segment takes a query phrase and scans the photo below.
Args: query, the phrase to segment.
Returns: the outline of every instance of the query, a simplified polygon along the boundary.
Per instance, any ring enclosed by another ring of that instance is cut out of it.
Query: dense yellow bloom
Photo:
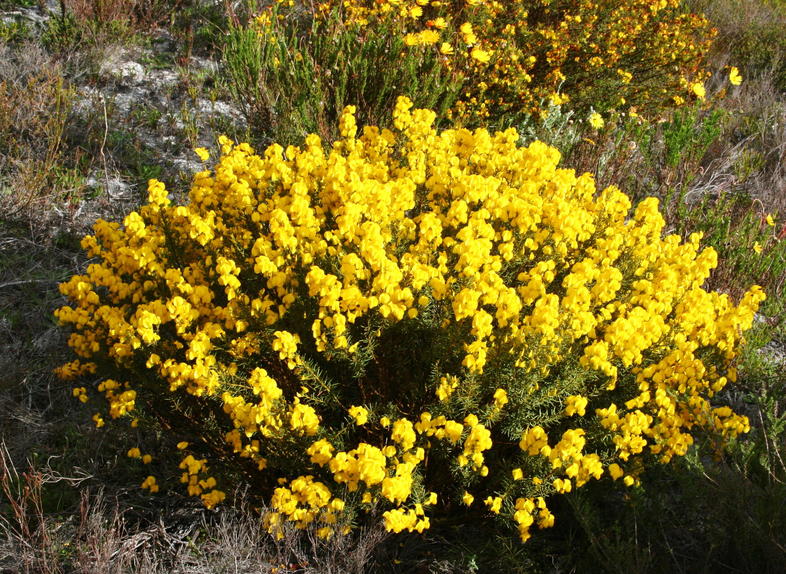
[[[325,439],[320,439],[311,445],[306,452],[310,457],[311,462],[321,465],[327,464],[332,458],[335,448]]]
[[[291,413],[290,420],[290,426],[292,430],[298,433],[303,433],[309,436],[316,434],[319,424],[319,419],[313,407],[296,401]]]
[[[615,186],[598,191],[591,176],[559,168],[560,152],[538,141],[520,147],[517,132],[435,128],[436,115],[399,98],[390,130],[358,126],[351,107],[340,118],[341,139],[326,148],[317,136],[308,136],[301,147],[271,146],[261,154],[222,138],[222,155],[213,170],[196,173],[187,203],[172,205],[161,182],[150,181],[148,203],[119,223],[98,222],[82,244],[92,261],[85,271],[59,286],[68,301],[55,315],[70,331],[69,344],[78,358],[63,365],[57,373],[71,383],[75,400],[103,405],[95,425],[137,421],[136,409],[169,415],[184,490],[210,508],[224,500],[222,466],[231,459],[269,485],[266,527],[278,537],[285,522],[326,532],[341,532],[358,513],[379,510],[390,531],[425,531],[431,505],[473,504],[475,497],[516,524],[521,540],[555,522],[542,496],[570,491],[607,476],[633,486],[642,466],[686,454],[700,428],[727,438],[748,431],[747,419],[712,401],[736,377],[732,362],[765,294],[755,286],[738,301],[701,288],[718,260],[714,250],[701,248],[699,237],[664,236],[665,222],[653,198],[636,205]],[[201,420],[225,442],[225,459],[215,456],[217,437],[199,435]],[[128,454],[147,463],[150,456],[133,447]],[[509,437],[519,435],[518,450]]]
[[[413,424],[408,419],[399,419],[393,423],[391,438],[400,445],[403,450],[409,450],[415,445],[416,437]]]

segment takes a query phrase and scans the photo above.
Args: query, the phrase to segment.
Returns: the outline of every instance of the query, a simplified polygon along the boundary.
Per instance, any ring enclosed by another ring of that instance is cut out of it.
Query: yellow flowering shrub
[[[217,165],[196,175],[186,205],[172,203],[162,182],[150,181],[148,203],[119,223],[100,221],[82,243],[92,263],[60,287],[71,303],[56,312],[77,358],[59,369],[61,378],[74,381],[74,397],[97,411],[97,421],[145,425],[154,418],[162,422],[160,466],[172,456],[172,468],[144,481],[151,492],[178,481],[212,508],[242,479],[271,505],[265,524],[276,534],[286,520],[326,535],[346,529],[362,512],[381,517],[389,531],[423,531],[445,512],[482,512],[510,521],[523,539],[555,522],[546,499],[607,476],[631,485],[646,466],[686,454],[698,431],[732,437],[748,429],[748,420],[712,400],[735,377],[734,358],[764,293],[755,286],[738,303],[701,287],[717,261],[714,250],[663,233],[664,221],[653,198],[633,206],[617,187],[596,190],[592,176],[558,168],[559,152],[537,141],[522,148],[515,131],[435,130],[435,114],[399,98],[390,130],[356,126],[352,108],[345,109],[338,127],[342,137],[327,150],[314,134],[300,147],[272,145],[261,154],[225,138]],[[138,459],[143,451],[135,446],[128,455]]]
[[[438,53],[445,68],[463,81],[464,88],[452,110],[453,118],[472,123],[502,120],[509,125],[523,114],[544,113],[550,105],[567,104],[581,113],[593,109],[599,112],[634,110],[641,114],[654,114],[699,97],[696,92],[708,75],[702,66],[715,32],[703,16],[688,12],[680,0],[642,0],[599,2],[592,0],[326,0],[313,6],[311,14],[316,22],[328,20],[339,13],[343,27],[335,33],[349,33],[361,38],[373,29],[401,35],[409,52]],[[276,29],[286,14],[285,22],[293,21],[288,13],[301,10],[301,6],[279,1],[276,8],[266,8],[257,21],[265,29]],[[392,67],[401,55],[393,55]],[[592,125],[600,124],[600,115]]]

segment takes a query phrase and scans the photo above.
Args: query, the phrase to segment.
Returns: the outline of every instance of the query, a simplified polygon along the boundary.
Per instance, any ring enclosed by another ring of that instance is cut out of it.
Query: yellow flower
[[[477,48],[473,48],[470,54],[472,58],[482,63],[487,63],[491,58],[491,52]]]
[[[361,406],[351,406],[348,412],[355,420],[355,424],[361,426],[365,424],[368,420],[368,410]]]
[[[501,497],[494,497],[488,496],[484,501],[489,510],[495,514],[499,514],[501,509],[502,499]]]
[[[706,91],[702,82],[696,82],[691,85],[691,90],[696,97],[702,100],[706,97]]]
[[[601,115],[597,112],[593,112],[589,117],[588,121],[591,127],[597,130],[603,128],[605,123]]]
[[[477,37],[474,32],[471,23],[465,21],[460,27],[460,31],[462,35],[463,40],[466,44],[471,45],[477,42]]]
[[[201,161],[206,161],[209,159],[210,155],[209,151],[205,148],[203,147],[198,147],[200,148],[195,148],[193,151],[198,155]]]
[[[435,130],[435,113],[399,99],[392,129],[359,127],[350,106],[339,121],[342,138],[328,151],[314,134],[299,148],[273,145],[260,157],[246,144],[220,143],[227,147],[214,172],[197,173],[187,205],[168,205],[164,186],[151,182],[149,203],[122,223],[99,222],[82,244],[95,263],[60,288],[72,304],[57,311],[58,320],[73,327],[69,343],[81,358],[120,367],[144,365],[159,380],[160,393],[187,393],[209,409],[222,406],[228,422],[220,428],[229,450],[262,472],[268,465],[274,481],[283,471],[266,523],[275,536],[285,520],[302,529],[327,525],[339,532],[345,522],[331,503],[333,488],[348,492],[348,516],[384,498],[396,508],[385,513],[385,525],[393,531],[428,529],[423,508],[437,501],[426,489],[433,484],[441,497],[450,491],[432,480],[426,452],[465,469],[456,504],[475,502],[462,488],[481,477],[501,475],[513,503],[515,491],[570,492],[607,473],[622,483],[624,470],[596,454],[600,441],[616,451],[615,461],[638,470],[642,458],[683,456],[692,444],[691,428],[713,427],[730,437],[747,430],[750,423],[727,408],[712,408],[709,398],[735,377],[731,362],[742,333],[749,328],[763,293],[751,289],[737,305],[700,287],[718,261],[714,250],[700,248],[698,235],[683,243],[676,235],[661,239],[665,223],[655,199],[643,201],[631,214],[631,200],[615,187],[597,191],[592,177],[557,168],[560,152],[538,141],[520,148],[516,131]],[[307,354],[346,349],[361,325],[377,325],[358,340],[385,344],[388,325],[404,319],[414,306],[435,318],[457,346],[447,361],[411,375],[431,397],[396,400],[383,385],[379,401],[356,407],[355,393],[334,397],[346,407],[336,418],[331,399],[314,386]],[[540,499],[520,498],[512,511],[501,494],[477,498],[481,509],[513,516],[524,539],[532,526],[549,527],[554,520]],[[181,449],[180,481],[210,508],[224,497],[207,470],[217,459],[196,459]],[[95,371],[113,420],[128,413],[152,391],[146,385],[112,380]],[[594,410],[577,387],[570,396],[548,381],[571,356],[599,382],[593,393]],[[528,424],[519,441],[520,457],[531,456],[533,465],[517,468],[499,408],[520,409]],[[509,398],[496,368],[511,361],[529,383]],[[640,392],[613,403],[603,392],[618,381],[628,381]],[[697,349],[717,349],[730,363],[705,366]],[[586,416],[592,409],[597,431],[584,431],[565,416]],[[293,475],[292,460],[324,477],[326,484]],[[260,356],[292,362],[269,373],[256,365]],[[69,363],[60,370],[71,379],[90,370],[87,363]],[[365,423],[366,444],[340,434]],[[761,213],[761,227],[782,225],[782,217]],[[345,452],[316,436],[336,436]],[[472,363],[459,368],[461,343]],[[440,399],[431,413],[414,406]],[[303,321],[299,337],[283,328]],[[153,459],[134,448],[128,454],[146,461]],[[183,429],[173,428],[169,440],[184,438]],[[549,402],[549,416],[537,407]],[[459,50],[466,65],[470,51]]]
[[[413,33],[407,33],[404,38],[404,42],[406,46],[414,46],[418,44],[419,42],[419,38],[417,34]]]
[[[327,464],[333,456],[334,448],[326,439],[320,439],[314,443],[307,449],[306,454],[310,455],[310,460],[315,463],[321,465]]]
[[[742,76],[740,75],[737,67],[731,67],[729,74],[729,80],[731,84],[737,86],[741,84],[742,80]]]
[[[762,252],[762,247],[759,242],[755,242],[753,248],[753,250],[756,252],[754,253],[761,254]]]
[[[155,477],[151,475],[146,478],[141,485],[141,489],[149,489],[151,493],[158,492],[159,488],[156,482]]]
[[[503,389],[497,389],[494,394],[494,403],[496,408],[500,409],[509,402],[509,400],[506,391]]]
[[[332,537],[333,531],[331,527],[326,526],[319,528],[316,532],[317,536],[321,539],[328,540]]]
[[[580,416],[584,416],[586,407],[588,402],[587,398],[580,395],[572,395],[567,397],[565,413],[568,417],[577,414]]]
[[[189,445],[189,443],[185,441],[181,441],[176,445],[177,447],[177,449],[182,450],[188,447]]]
[[[559,106],[566,103],[570,100],[569,96],[566,94],[562,94],[555,92],[550,95],[549,98],[551,105],[555,106]]]
[[[775,222],[773,217],[771,214],[767,214],[765,220],[768,226],[774,227],[775,226]]]
[[[462,501],[464,505],[469,506],[473,503],[474,499],[474,496],[468,492],[465,491],[462,497]]]
[[[440,37],[439,32],[435,30],[428,29],[422,31],[418,34],[419,38],[419,43],[425,45],[434,45],[439,41]]]
[[[456,388],[458,387],[458,380],[455,376],[451,376],[447,377],[444,376],[440,378],[440,383],[436,391],[436,394],[440,401],[444,401],[448,399]]]
[[[440,47],[440,53],[444,55],[448,55],[453,54],[454,50],[451,44],[447,42],[443,42]]]
[[[611,476],[613,480],[617,480],[624,475],[624,472],[618,464],[614,463],[609,465],[608,469]]]

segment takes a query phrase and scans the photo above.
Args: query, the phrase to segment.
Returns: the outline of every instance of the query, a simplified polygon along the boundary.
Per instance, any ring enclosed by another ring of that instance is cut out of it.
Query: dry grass
[[[53,223],[59,211],[66,216],[62,208],[66,208],[70,197],[80,192],[68,180],[68,173],[63,164],[64,154],[64,134],[73,105],[74,93],[68,86],[58,62],[46,54],[37,45],[29,44],[16,49],[0,44],[0,150],[0,213],[3,219],[24,219],[45,226]],[[56,203],[61,209],[53,209]]]
[[[46,511],[44,498],[45,488],[62,483],[76,489],[91,477],[65,478],[49,470],[41,471],[30,465],[24,473],[18,472],[3,444],[0,448],[0,542],[0,567],[5,574],[133,574],[179,573],[188,574],[295,572],[302,574],[359,574],[379,570],[373,558],[389,535],[381,526],[360,529],[350,535],[337,535],[329,541],[318,539],[313,530],[299,531],[292,527],[286,529],[283,538],[275,539],[264,530],[258,513],[238,506],[211,513],[192,506],[177,512],[161,513],[151,521],[130,507],[122,508],[117,500],[112,501],[100,489],[95,493],[83,490],[75,512],[58,514]]]

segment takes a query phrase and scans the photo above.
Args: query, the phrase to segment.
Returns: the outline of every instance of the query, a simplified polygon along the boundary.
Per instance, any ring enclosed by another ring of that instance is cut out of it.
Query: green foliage
[[[169,7],[169,29],[178,40],[178,57],[188,60],[192,54],[201,56],[220,57],[219,51],[223,41],[223,37],[229,25],[238,15],[234,12],[237,2],[204,2],[197,0],[182,0]],[[174,4],[169,0],[166,4]]]
[[[127,21],[111,20],[107,21],[88,19],[81,19],[69,12],[49,19],[41,35],[41,40],[43,44],[49,51],[62,56],[67,60],[75,54],[87,54],[88,66],[97,58],[95,51],[102,49],[109,44],[130,40],[134,34]]]
[[[743,193],[726,193],[716,197],[706,195],[693,205],[682,204],[678,209],[676,224],[678,232],[683,236],[696,231],[702,232],[706,243],[713,246],[719,253],[719,266],[710,281],[712,285],[724,288],[736,294],[752,279],[765,286],[773,301],[777,301],[783,292],[786,273],[786,243],[783,236],[784,221],[775,214],[761,213],[759,204]]]
[[[539,140],[557,148],[564,157],[570,158],[572,153],[576,151],[584,135],[584,131],[575,112],[566,107],[550,105],[546,107],[545,117],[527,116],[517,127],[523,141],[530,141]]]
[[[233,26],[226,37],[223,52],[228,88],[235,102],[243,108],[254,137],[264,142],[275,141],[284,145],[300,143],[307,133],[316,133],[326,141],[335,141],[338,117],[346,105],[356,105],[359,122],[385,126],[396,98],[402,94],[411,94],[416,105],[434,109],[442,115],[454,103],[462,83],[441,65],[439,55],[431,51],[406,49],[403,39],[395,29],[386,27],[368,28],[343,24],[337,11],[325,19],[293,18],[280,20],[274,9],[268,27],[253,22],[246,26]]]
[[[14,20],[10,21],[0,21],[0,42],[7,43],[18,43],[30,39],[32,32],[26,23]]]
[[[708,148],[720,135],[722,128],[723,110],[714,109],[705,114],[701,114],[697,109],[677,110],[669,120],[662,125],[662,134],[665,150],[665,160],[668,167],[674,168],[681,164],[687,164],[693,167],[703,158]]]

